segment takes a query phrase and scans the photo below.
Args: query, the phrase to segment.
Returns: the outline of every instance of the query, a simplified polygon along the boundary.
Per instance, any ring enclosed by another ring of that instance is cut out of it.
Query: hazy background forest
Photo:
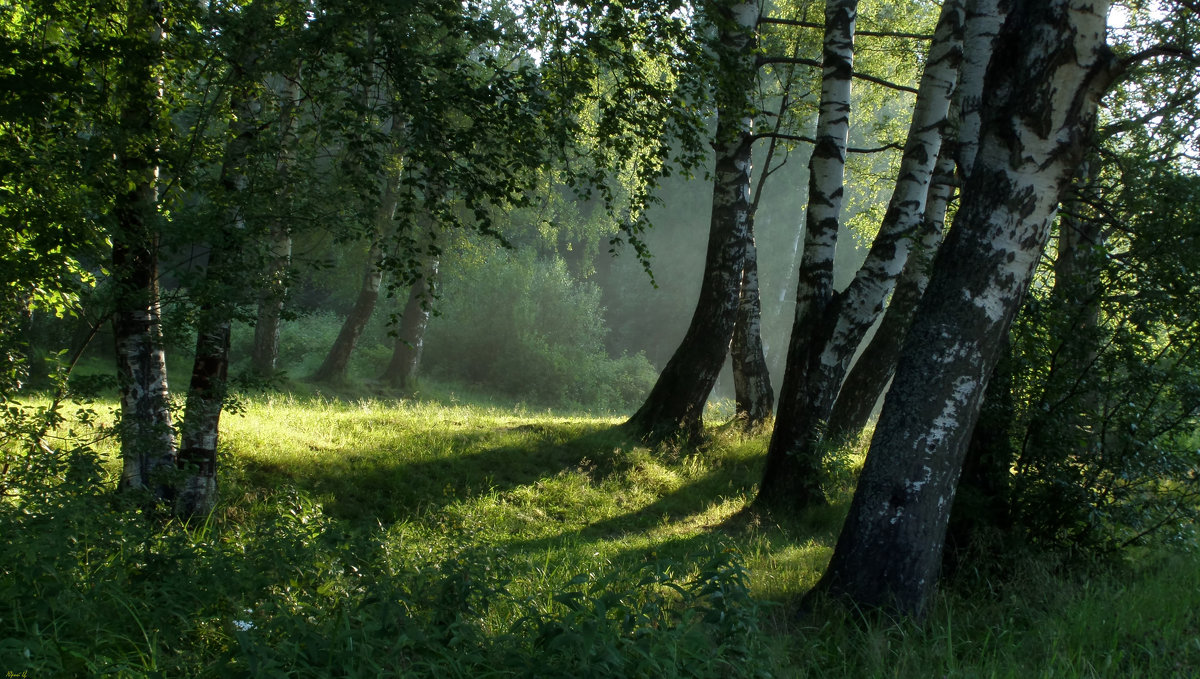
[[[1200,210],[1199,7],[1189,0],[1126,0],[1086,5],[1018,0],[317,1],[0,0],[0,566],[0,671],[12,676],[1193,677],[1200,673]]]

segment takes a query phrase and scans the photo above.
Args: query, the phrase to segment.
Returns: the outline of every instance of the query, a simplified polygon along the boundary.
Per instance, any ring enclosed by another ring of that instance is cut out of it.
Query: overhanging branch
[[[922,40],[931,40],[934,36],[927,34],[923,34],[900,32],[863,30],[855,30],[855,36],[883,37]],[[766,17],[761,17],[758,24],[766,24],[792,26],[824,30],[824,24],[799,20]]]
[[[773,132],[765,132],[756,134],[751,137],[752,141],[757,141],[761,139],[772,139],[782,141],[791,141],[804,143],[815,144],[816,140],[807,136]],[[888,150],[903,150],[903,145],[895,142],[891,142],[881,146],[872,148],[856,147],[847,147],[846,152],[850,153],[865,154],[882,152]]]
[[[818,60],[801,57],[760,57],[757,61],[757,66],[780,64],[789,64],[809,66],[821,69],[822,63]],[[916,88],[891,82],[884,79],[859,72],[854,72],[851,77],[862,80],[900,91],[909,92],[915,94],[919,91]]]

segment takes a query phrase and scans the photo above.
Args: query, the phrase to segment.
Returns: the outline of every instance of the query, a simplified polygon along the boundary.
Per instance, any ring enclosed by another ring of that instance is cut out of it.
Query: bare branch
[[[822,68],[822,63],[818,60],[801,57],[760,57],[757,61],[758,66],[777,64],[788,64],[803,65],[818,68]],[[852,77],[896,90],[908,92],[915,94],[919,91],[916,88],[891,82],[881,78],[858,72],[853,72]]]
[[[813,144],[816,142],[812,137],[773,132],[765,132],[753,135],[752,140],[757,141],[761,139],[769,139]],[[903,150],[903,145],[896,142],[892,142],[881,146],[872,148],[850,147],[845,148],[848,153],[868,154],[882,152],[888,150]]]
[[[922,40],[931,40],[934,36],[927,34],[922,34],[899,32],[883,31],[855,30],[855,36],[883,37]],[[819,23],[797,20],[768,17],[762,17],[759,21],[759,25],[764,24],[783,25],[824,30],[824,25]]]

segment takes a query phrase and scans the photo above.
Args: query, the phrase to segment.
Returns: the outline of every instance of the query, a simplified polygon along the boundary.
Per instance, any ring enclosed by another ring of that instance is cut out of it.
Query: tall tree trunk
[[[246,261],[242,254],[247,244],[245,209],[248,201],[245,165],[259,129],[256,112],[260,106],[249,89],[258,57],[253,31],[232,61],[230,78],[234,91],[231,97],[231,108],[234,115],[230,130],[234,133],[225,150],[220,180],[223,197],[227,204],[225,217],[210,235],[203,282],[193,291],[199,294],[196,350],[186,401],[178,463],[183,475],[174,510],[182,516],[202,516],[209,513],[217,501],[217,451],[220,418],[227,390],[231,325],[245,283]]]
[[[895,189],[879,232],[861,269],[845,291],[833,296],[831,282],[833,250],[837,232],[837,217],[826,218],[814,236],[807,235],[797,306],[780,403],[758,501],[762,505],[802,507],[823,503],[821,446],[829,416],[849,363],[862,339],[879,314],[907,260],[911,242],[922,221],[929,189],[942,140],[943,130],[955,84],[961,52],[962,16],[961,0],[949,0],[943,6],[921,80]],[[808,228],[815,231],[812,216],[814,201],[828,194],[810,191]],[[844,166],[844,143],[836,160],[839,168]],[[826,32],[839,17],[826,15]],[[820,176],[820,170],[814,166],[812,176]],[[839,78],[850,79],[849,69]],[[815,251],[810,257],[810,242]]]
[[[380,292],[383,274],[382,265],[383,258],[382,249],[379,239],[382,235],[377,235],[369,250],[359,293],[324,361],[311,378],[317,381],[335,383],[342,382],[346,379],[349,360],[355,347],[373,313]]]
[[[987,381],[999,357],[1002,344],[1045,245],[1060,196],[1070,180],[1092,134],[1098,102],[1113,77],[1116,65],[1104,42],[1107,0],[1081,6],[1066,0],[1017,1],[999,36],[987,78],[991,95],[984,103],[982,144],[955,223],[936,261],[935,269],[906,341],[853,501],[829,567],[817,587],[862,609],[884,607],[917,617],[923,616],[937,583],[947,523],[971,430],[977,419]]]
[[[250,365],[251,373],[259,377],[270,377],[276,373],[279,348],[282,313],[287,293],[293,245],[290,226],[282,216],[277,216],[272,223],[269,236],[265,270],[266,278],[259,295]],[[276,165],[278,191],[281,195],[281,204],[286,204],[291,193],[292,151],[296,142],[296,127],[299,117],[295,111],[299,97],[299,66],[293,69],[294,76],[285,78],[280,91],[281,100],[280,123],[281,133]]]
[[[730,349],[735,392],[736,414],[747,429],[753,429],[761,425],[771,416],[774,405],[774,397],[761,336],[761,301],[758,278],[757,252],[751,227],[746,253],[735,327]]]
[[[122,491],[149,489],[157,499],[168,499],[171,494],[166,474],[176,466],[175,435],[168,406],[168,387],[159,302],[157,248],[158,240],[157,149],[155,133],[160,85],[155,72],[162,57],[163,18],[156,2],[133,1],[128,11],[126,31],[131,40],[121,73],[118,90],[122,116],[117,160],[119,171],[130,187],[114,200],[112,237],[112,277],[115,294],[114,331],[117,371],[121,395],[120,420],[122,474],[117,488]]]
[[[926,214],[916,251],[909,256],[883,317],[872,339],[853,365],[841,387],[829,418],[828,431],[832,441],[856,436],[864,429],[876,405],[892,378],[902,343],[927,284],[932,260],[942,241],[947,206],[953,192],[954,159],[948,144],[942,150],[926,207]]]
[[[293,243],[290,228],[279,219],[272,224],[268,245],[267,280],[259,296],[250,363],[251,373],[258,377],[270,377],[276,373],[279,349],[283,310],[288,288],[288,273],[291,263]]]
[[[807,375],[808,354],[816,336],[815,321],[823,316],[832,299],[832,273],[844,188],[845,160],[850,118],[854,31],[857,15],[857,0],[831,0],[826,3],[823,45],[823,75],[815,144],[810,158],[808,201],[794,317],[778,411],[757,504],[777,504],[787,500],[803,506],[824,502],[820,485],[821,463],[811,456],[789,460],[785,459],[797,440],[806,440],[805,447],[815,447],[816,430],[806,430],[795,416],[804,405],[800,400],[808,392]]]
[[[837,437],[853,436],[862,431],[875,407],[891,380],[902,343],[928,279],[928,266],[941,243],[946,206],[952,194],[953,174],[956,165],[961,181],[969,177],[979,145],[980,105],[983,93],[985,72],[992,53],[994,40],[1008,11],[1009,0],[967,0],[959,78],[954,94],[954,103],[958,113],[955,122],[955,144],[942,147],[926,207],[925,222],[918,251],[924,256],[906,264],[880,326],[844,381],[830,416],[829,432]]]
[[[716,162],[707,255],[699,299],[686,335],[663,370],[648,398],[626,424],[635,435],[648,439],[663,439],[680,433],[693,437],[700,432],[704,407],[728,352],[736,321],[740,287],[747,244],[751,166],[752,124],[750,94],[755,75],[754,34],[759,12],[756,2],[726,2],[718,8],[719,51],[722,68],[718,94],[719,108],[715,140]]]
[[[439,266],[439,259],[435,256],[429,260],[420,276],[412,285],[400,322],[393,354],[391,360],[380,379],[392,386],[403,389],[411,388],[418,372],[423,351],[425,333],[431,313],[431,308]]]
[[[373,241],[368,252],[362,283],[359,294],[326,358],[313,376],[316,381],[337,383],[346,380],[349,359],[374,311],[381,287],[383,275],[383,256],[382,241],[391,223],[398,201],[398,179],[388,178],[376,213]]]

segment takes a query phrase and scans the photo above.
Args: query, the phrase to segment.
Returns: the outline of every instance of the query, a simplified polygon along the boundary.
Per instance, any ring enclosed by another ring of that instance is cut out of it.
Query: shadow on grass
[[[554,425],[531,424],[505,429],[421,433],[420,438],[434,447],[456,452],[420,460],[405,459],[368,446],[348,446],[311,461],[280,463],[247,458],[242,464],[248,485],[268,488],[284,482],[320,498],[330,515],[349,520],[366,520],[390,523],[436,511],[452,503],[492,492],[502,492],[549,478],[561,471],[585,466],[605,475],[618,469],[624,458],[622,453],[635,445],[619,425],[570,424]]]

